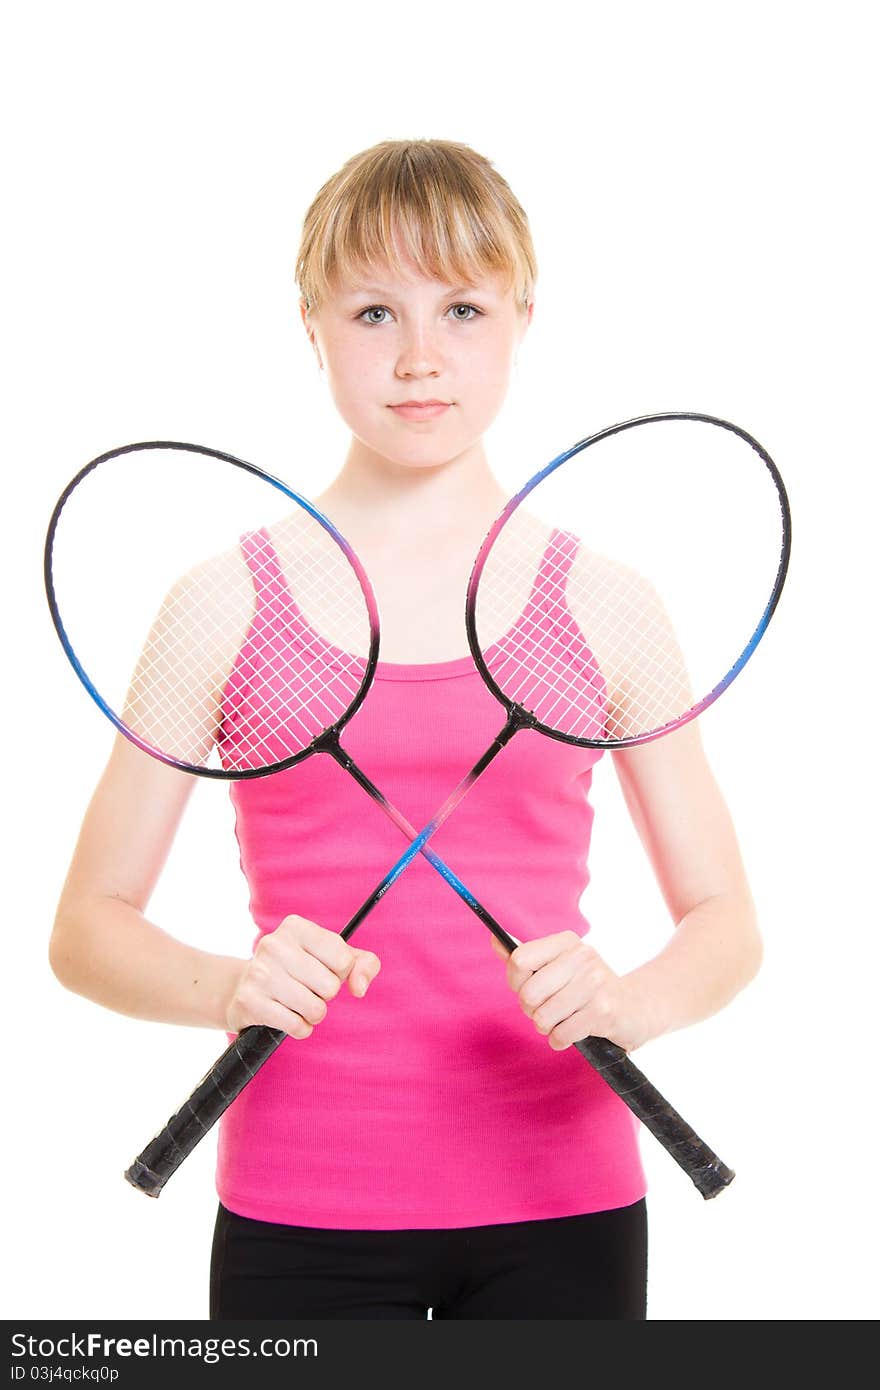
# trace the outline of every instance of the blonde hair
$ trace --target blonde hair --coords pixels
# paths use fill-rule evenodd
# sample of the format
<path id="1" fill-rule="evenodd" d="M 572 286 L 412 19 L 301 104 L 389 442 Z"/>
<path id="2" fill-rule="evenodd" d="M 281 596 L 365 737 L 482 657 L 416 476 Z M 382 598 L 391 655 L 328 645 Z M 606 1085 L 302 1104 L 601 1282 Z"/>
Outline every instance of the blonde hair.
<path id="1" fill-rule="evenodd" d="M 440 140 L 384 141 L 352 157 L 321 187 L 306 214 L 296 265 L 296 280 L 307 309 L 317 313 L 329 290 L 351 272 L 362 272 L 378 264 L 395 263 L 401 254 L 413 260 L 422 273 L 452 283 L 472 283 L 481 274 L 504 274 L 522 310 L 528 305 L 537 276 L 537 264 L 527 216 L 509 186 L 488 160 L 465 144 Z"/>

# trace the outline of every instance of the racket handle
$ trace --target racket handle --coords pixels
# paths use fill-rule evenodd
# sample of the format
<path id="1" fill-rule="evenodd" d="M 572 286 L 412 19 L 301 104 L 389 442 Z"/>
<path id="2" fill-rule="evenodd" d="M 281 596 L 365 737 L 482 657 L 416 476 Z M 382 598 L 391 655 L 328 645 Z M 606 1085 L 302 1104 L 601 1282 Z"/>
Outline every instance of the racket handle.
<path id="1" fill-rule="evenodd" d="M 575 1042 L 574 1046 L 657 1139 L 688 1175 L 705 1200 L 714 1197 L 732 1182 L 735 1174 L 700 1138 L 647 1079 L 622 1048 L 607 1039 L 592 1036 Z"/>
<path id="2" fill-rule="evenodd" d="M 252 1025 L 241 1032 L 196 1087 L 191 1096 L 144 1149 L 125 1173 L 126 1181 L 145 1194 L 157 1198 L 172 1175 L 286 1037 L 285 1031 Z M 699 1137 L 640 1071 L 622 1048 L 606 1039 L 590 1037 L 575 1042 L 575 1047 L 686 1172 L 706 1200 L 716 1195 L 731 1183 L 735 1175 Z"/>
<path id="3" fill-rule="evenodd" d="M 275 1051 L 287 1035 L 284 1031 L 259 1025 L 252 1025 L 242 1030 L 197 1086 L 186 1102 L 170 1119 L 162 1131 L 155 1136 L 125 1173 L 125 1177 L 131 1185 L 149 1196 L 158 1197 L 166 1182 L 252 1078 Z"/>

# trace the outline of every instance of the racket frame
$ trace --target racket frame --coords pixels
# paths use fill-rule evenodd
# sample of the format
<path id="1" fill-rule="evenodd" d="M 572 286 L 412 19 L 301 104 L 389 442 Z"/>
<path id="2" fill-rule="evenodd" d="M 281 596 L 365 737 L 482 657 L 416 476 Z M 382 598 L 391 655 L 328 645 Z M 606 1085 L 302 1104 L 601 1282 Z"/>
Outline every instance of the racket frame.
<path id="1" fill-rule="evenodd" d="M 312 504 L 274 475 L 234 455 L 205 446 L 177 441 L 156 440 L 131 444 L 107 451 L 89 462 L 72 478 L 61 494 L 51 516 L 44 551 L 44 582 L 52 621 L 67 656 L 81 682 L 95 703 L 125 737 L 141 750 L 165 764 L 195 775 L 217 780 L 240 781 L 265 776 L 291 768 L 317 751 L 331 751 L 334 744 L 338 745 L 340 733 L 361 705 L 372 682 L 378 661 L 379 643 L 379 615 L 375 596 L 364 568 L 350 545 L 329 520 Z M 134 452 L 161 449 L 195 453 L 227 463 L 269 484 L 303 509 L 326 531 L 340 548 L 357 576 L 367 608 L 370 638 L 365 670 L 358 691 L 340 718 L 316 735 L 305 748 L 286 758 L 256 768 L 230 769 L 197 765 L 175 758 L 140 737 L 105 700 L 79 660 L 63 622 L 56 593 L 52 564 L 54 544 L 59 521 L 67 501 L 81 482 L 100 465 Z"/>
<path id="2" fill-rule="evenodd" d="M 791 545 L 791 517 L 789 500 L 779 469 L 764 447 L 743 428 L 725 419 L 704 413 L 671 411 L 644 415 L 615 424 L 584 438 L 561 453 L 530 479 L 507 504 L 488 532 L 473 566 L 467 592 L 465 619 L 469 649 L 484 682 L 508 714 L 510 735 L 522 728 L 533 728 L 558 741 L 594 749 L 616 749 L 647 743 L 674 731 L 697 717 L 725 691 L 753 654 L 767 627 L 779 600 L 788 570 Z M 539 484 L 574 456 L 597 443 L 641 425 L 685 420 L 713 425 L 733 433 L 749 445 L 763 461 L 776 486 L 782 519 L 782 542 L 779 562 L 770 597 L 753 633 L 741 654 L 713 689 L 681 715 L 658 728 L 636 735 L 616 739 L 582 737 L 560 731 L 540 721 L 535 714 L 506 695 L 496 683 L 483 655 L 477 632 L 476 611 L 480 579 L 495 541 L 514 512 Z"/>

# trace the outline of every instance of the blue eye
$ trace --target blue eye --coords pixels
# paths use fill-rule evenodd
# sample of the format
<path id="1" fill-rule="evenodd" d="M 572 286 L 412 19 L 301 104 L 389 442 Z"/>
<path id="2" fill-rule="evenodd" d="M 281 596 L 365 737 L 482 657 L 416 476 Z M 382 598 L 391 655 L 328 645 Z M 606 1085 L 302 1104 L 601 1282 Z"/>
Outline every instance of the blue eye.
<path id="1" fill-rule="evenodd" d="M 458 303 L 450 306 L 453 318 L 460 322 L 470 322 L 477 316 L 481 316 L 483 311 L 470 304 Z M 374 305 L 366 308 L 357 315 L 358 319 L 368 324 L 377 326 L 384 322 L 384 319 L 370 316 L 388 314 L 389 310 L 385 306 Z M 466 316 L 458 313 L 457 310 L 466 310 Z"/>

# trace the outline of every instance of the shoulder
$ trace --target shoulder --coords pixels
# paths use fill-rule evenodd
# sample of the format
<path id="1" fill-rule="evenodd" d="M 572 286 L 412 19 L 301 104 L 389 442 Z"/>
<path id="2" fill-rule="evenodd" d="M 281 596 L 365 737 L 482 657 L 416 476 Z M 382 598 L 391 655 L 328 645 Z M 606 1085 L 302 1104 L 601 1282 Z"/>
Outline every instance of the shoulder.
<path id="1" fill-rule="evenodd" d="M 158 631 L 183 654 L 191 646 L 198 645 L 204 653 L 216 653 L 240 643 L 255 611 L 256 598 L 253 577 L 239 545 L 201 561 L 176 579 L 165 596 L 156 624 Z"/>

